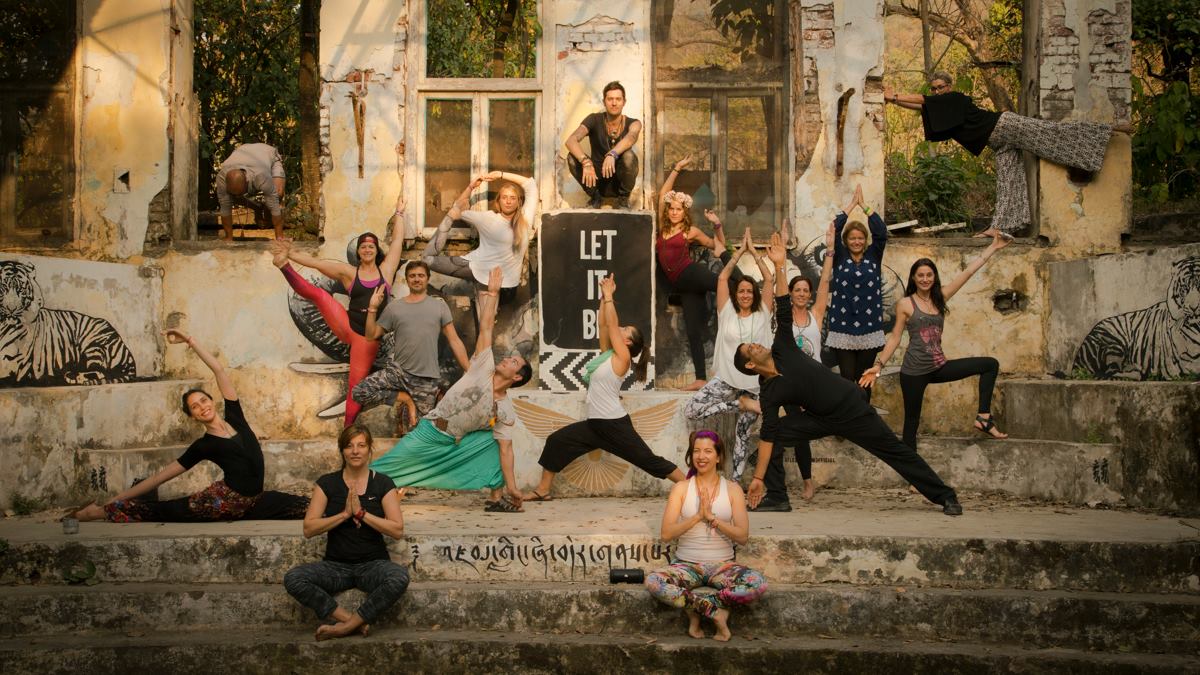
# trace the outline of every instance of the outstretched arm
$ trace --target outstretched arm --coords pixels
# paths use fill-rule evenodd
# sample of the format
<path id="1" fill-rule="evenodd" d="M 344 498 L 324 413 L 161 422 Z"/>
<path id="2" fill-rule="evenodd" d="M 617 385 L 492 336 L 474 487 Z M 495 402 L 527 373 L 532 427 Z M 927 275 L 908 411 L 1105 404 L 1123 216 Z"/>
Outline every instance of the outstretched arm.
<path id="1" fill-rule="evenodd" d="M 174 344 L 187 344 L 208 368 L 213 373 L 222 397 L 227 400 L 237 400 L 237 394 L 233 384 L 220 362 L 193 338 L 176 329 L 168 329 L 164 334 L 168 342 Z"/>
<path id="2" fill-rule="evenodd" d="M 833 256 L 835 233 L 835 224 L 831 221 L 826 234 L 826 246 L 821 275 L 812 311 L 817 319 L 818 325 L 822 325 L 825 312 L 828 307 L 831 295 L 830 289 L 833 270 Z"/>
<path id="3" fill-rule="evenodd" d="M 891 103 L 903 108 L 913 110 L 922 110 L 925 98 L 922 94 L 895 94 L 892 89 L 889 87 L 885 88 L 884 97 L 885 103 Z"/>
<path id="4" fill-rule="evenodd" d="M 442 331 L 447 341 L 449 347 L 456 361 L 461 369 L 465 372 L 469 369 L 469 360 L 465 347 L 452 322 L 444 325 Z"/>
<path id="5" fill-rule="evenodd" d="M 895 310 L 895 318 L 893 328 L 883 348 L 872 366 L 865 371 L 860 378 L 859 383 L 861 387 L 868 388 L 873 385 L 880 375 L 884 364 L 888 362 L 899 346 L 908 320 L 912 313 L 912 299 L 906 297 L 897 302 Z"/>
<path id="6" fill-rule="evenodd" d="M 479 322 L 478 335 L 474 355 L 478 355 L 481 351 L 491 349 L 493 342 L 494 323 L 498 306 L 498 296 L 502 283 L 503 276 L 501 268 L 497 266 L 490 272 L 487 290 L 480 292 L 477 303 L 479 314 Z"/>
<path id="7" fill-rule="evenodd" d="M 713 239 L 713 244 L 709 247 L 719 256 L 725 251 L 726 241 L 721 221 L 712 209 L 704 209 L 704 216 L 713 227 L 714 234 Z"/>
<path id="8" fill-rule="evenodd" d="M 718 312 L 723 309 L 730 299 L 729 292 L 729 280 L 740 259 L 747 251 L 749 236 L 749 228 L 747 228 L 743 237 L 742 244 L 722 269 L 718 277 L 718 282 L 716 288 L 716 295 Z"/>
<path id="9" fill-rule="evenodd" d="M 758 456 L 753 475 L 746 494 L 746 498 L 751 508 L 756 508 L 765 495 L 765 485 L 764 480 L 773 450 L 773 441 L 760 439 L 758 446 Z M 764 407 L 764 427 L 766 423 L 766 411 Z M 777 410 L 775 411 L 777 419 Z"/>
<path id="10" fill-rule="evenodd" d="M 390 247 L 379 267 L 382 276 L 388 284 L 392 283 L 400 261 L 403 250 L 405 222 L 404 216 L 405 208 L 405 203 L 402 195 L 397 198 L 395 210 L 389 222 L 391 233 Z"/>
<path id="11" fill-rule="evenodd" d="M 109 502 L 129 500 L 137 498 L 150 492 L 167 482 L 187 471 L 178 461 L 174 461 L 169 464 L 151 476 L 141 481 L 113 497 Z"/>
<path id="12" fill-rule="evenodd" d="M 611 296 L 606 296 L 604 289 L 603 278 L 598 285 L 598 292 L 600 296 L 600 304 L 597 310 L 597 331 L 599 344 L 599 348 L 601 352 L 608 350 L 612 345 L 612 340 L 608 330 L 609 325 L 608 318 L 607 305 L 612 303 Z"/>
<path id="13" fill-rule="evenodd" d="M 659 192 L 658 209 L 660 214 L 665 205 L 665 195 L 669 192 L 673 190 L 674 183 L 677 177 L 691 162 L 691 156 L 689 155 L 675 162 L 671 171 L 661 187 Z"/>
<path id="14" fill-rule="evenodd" d="M 775 281 L 775 276 L 770 265 L 764 256 L 754 247 L 752 239 L 749 234 L 749 227 L 746 231 L 747 250 L 753 257 L 758 268 L 763 277 L 762 288 L 762 303 L 768 313 L 773 312 L 775 303 L 773 289 Z M 783 221 L 783 231 L 790 231 L 790 222 L 786 217 Z"/>
<path id="15" fill-rule="evenodd" d="M 993 235 L 993 241 L 983 252 L 980 256 L 971 261 L 966 268 L 961 272 L 948 284 L 943 287 L 944 300 L 949 301 L 961 288 L 987 261 L 997 251 L 1008 245 L 1012 241 L 997 230 Z"/>
<path id="16" fill-rule="evenodd" d="M 352 284 L 357 269 L 349 264 L 331 260 L 317 258 L 299 250 L 287 243 L 277 242 L 275 243 L 286 248 L 288 259 L 293 262 L 316 270 L 327 277 L 339 282 L 347 287 Z"/>
<path id="17" fill-rule="evenodd" d="M 631 357 L 628 347 L 625 343 L 614 302 L 616 288 L 614 275 L 610 273 L 601 282 L 601 290 L 603 298 L 600 309 L 602 316 L 601 321 L 608 336 L 609 346 L 615 354 L 611 357 L 613 371 L 620 377 L 625 375 L 631 363 Z"/>
<path id="18" fill-rule="evenodd" d="M 447 216 L 451 221 L 460 219 L 464 211 L 469 208 L 470 202 L 470 196 L 479 186 L 482 182 L 482 178 L 477 178 L 470 182 L 461 194 L 456 198 L 448 212 Z"/>

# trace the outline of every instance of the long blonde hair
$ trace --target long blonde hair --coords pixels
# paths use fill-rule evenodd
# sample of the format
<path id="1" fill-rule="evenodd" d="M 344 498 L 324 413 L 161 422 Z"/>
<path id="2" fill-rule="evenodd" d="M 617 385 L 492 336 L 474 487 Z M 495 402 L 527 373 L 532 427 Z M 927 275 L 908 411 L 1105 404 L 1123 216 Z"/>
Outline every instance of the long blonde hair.
<path id="1" fill-rule="evenodd" d="M 518 204 L 511 221 L 514 232 L 512 252 L 518 253 L 522 250 L 526 242 L 530 225 L 526 220 L 523 213 L 523 208 L 526 196 L 524 190 L 518 185 L 510 181 L 503 181 L 496 192 L 497 198 L 489 205 L 494 212 L 501 213 L 498 201 L 500 194 L 506 189 L 511 188 L 516 194 L 518 198 Z"/>

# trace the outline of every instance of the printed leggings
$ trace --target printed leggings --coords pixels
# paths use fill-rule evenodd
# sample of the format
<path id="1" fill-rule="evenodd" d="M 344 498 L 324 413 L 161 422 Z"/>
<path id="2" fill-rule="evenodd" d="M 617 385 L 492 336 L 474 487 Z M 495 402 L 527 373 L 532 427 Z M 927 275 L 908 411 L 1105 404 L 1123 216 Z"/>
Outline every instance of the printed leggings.
<path id="1" fill-rule="evenodd" d="M 990 357 L 970 357 L 947 361 L 943 366 L 934 372 L 922 375 L 911 375 L 901 372 L 900 379 L 905 411 L 902 441 L 915 451 L 925 388 L 930 384 L 950 382 L 977 375 L 981 376 L 978 385 L 978 413 L 990 413 L 991 399 L 999 368 L 998 361 Z"/>
<path id="2" fill-rule="evenodd" d="M 761 573 L 732 561 L 701 563 L 676 561 L 667 568 L 650 574 L 646 579 L 645 586 L 653 597 L 663 603 L 678 608 L 686 608 L 710 619 L 719 609 L 727 609 L 735 605 L 745 605 L 754 602 L 767 591 L 768 585 Z M 716 594 L 694 592 L 696 588 L 706 586 L 717 590 Z"/>
<path id="3" fill-rule="evenodd" d="M 749 451 L 751 430 L 759 415 L 753 412 L 738 410 L 739 399 L 743 394 L 757 401 L 758 395 L 742 390 L 736 389 L 723 381 L 718 377 L 714 377 L 689 400 L 685 407 L 685 414 L 688 419 L 695 420 L 719 413 L 737 412 L 735 431 L 735 439 L 729 477 L 738 482 L 744 470 Z"/>
<path id="4" fill-rule="evenodd" d="M 271 491 L 265 491 L 250 497 L 242 495 L 226 485 L 224 481 L 217 481 L 197 493 L 184 497 L 162 501 L 143 499 L 134 499 L 114 501 L 103 507 L 106 520 L 117 523 L 140 522 L 196 522 L 229 521 L 244 519 L 263 519 L 284 520 L 303 519 L 309 503 L 309 497 Z"/>
<path id="5" fill-rule="evenodd" d="M 373 624 L 377 618 L 399 600 L 408 587 L 409 576 L 405 567 L 386 559 L 378 559 L 355 564 L 325 560 L 300 565 L 289 570 L 285 575 L 284 584 L 286 591 L 300 603 L 313 610 L 321 621 L 327 620 L 338 606 L 332 595 L 354 588 L 362 590 L 367 596 L 356 612 L 367 624 Z"/>
<path id="6" fill-rule="evenodd" d="M 360 405 L 353 399 L 353 389 L 369 373 L 378 353 L 379 341 L 370 340 L 351 329 L 347 310 L 327 292 L 315 286 L 293 269 L 290 264 L 282 267 L 281 271 L 291 287 L 296 293 L 314 303 L 331 330 L 340 341 L 350 346 L 350 367 L 348 380 L 344 426 L 350 426 L 355 420 L 360 410 Z"/>

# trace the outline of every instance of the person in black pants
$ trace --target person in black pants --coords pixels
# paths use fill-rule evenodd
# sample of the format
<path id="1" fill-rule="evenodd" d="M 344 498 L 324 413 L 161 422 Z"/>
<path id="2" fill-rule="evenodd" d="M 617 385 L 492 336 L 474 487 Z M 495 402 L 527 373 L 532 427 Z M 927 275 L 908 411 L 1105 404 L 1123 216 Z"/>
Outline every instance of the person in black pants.
<path id="1" fill-rule="evenodd" d="M 371 624 L 403 595 L 409 583 L 408 573 L 403 566 L 391 561 L 384 537 L 402 538 L 404 530 L 400 499 L 393 481 L 385 474 L 368 469 L 374 444 L 371 433 L 365 426 L 355 424 L 343 429 L 337 441 L 343 460 L 343 469 L 318 478 L 303 525 L 303 532 L 306 539 L 328 532 L 325 560 L 294 567 L 284 577 L 285 590 L 302 604 L 314 611 L 323 622 L 331 618 L 337 622 L 332 625 L 322 624 L 316 631 L 316 640 L 342 637 L 357 632 L 366 634 Z M 368 596 L 354 614 L 340 607 L 332 595 L 356 587 Z"/>
<path id="2" fill-rule="evenodd" d="M 758 507 L 764 498 L 764 478 L 776 444 L 786 447 L 830 435 L 838 435 L 867 450 L 885 462 L 933 503 L 942 505 L 945 515 L 961 515 L 962 510 L 955 493 L 915 451 L 898 439 L 863 397 L 857 383 L 843 379 L 803 352 L 792 337 L 792 308 L 786 280 L 786 251 L 780 234 L 773 234 L 767 254 L 776 268 L 776 332 L 772 347 L 749 343 L 740 344 L 733 363 L 743 373 L 760 375 L 760 396 L 763 418 L 756 468 L 747 494 L 751 507 Z M 778 409 L 790 405 L 799 407 L 781 419 Z"/>
<path id="3" fill-rule="evenodd" d="M 997 360 L 991 357 L 976 357 L 947 360 L 942 349 L 944 317 L 948 312 L 947 303 L 995 252 L 1007 246 L 1011 239 L 996 230 L 990 245 L 946 286 L 942 286 L 936 265 L 928 258 L 919 259 L 912 265 L 906 288 L 906 296 L 897 303 L 895 325 L 880 355 L 873 367 L 865 371 L 860 381 L 860 386 L 871 387 L 877 380 L 883 365 L 895 352 L 906 329 L 909 334 L 909 343 L 901 368 L 900 379 L 905 411 L 903 441 L 915 450 L 925 388 L 930 384 L 949 382 L 979 375 L 979 404 L 974 426 L 977 431 L 996 439 L 1008 438 L 995 427 L 990 411 L 990 403 L 999 367 Z"/>
<path id="4" fill-rule="evenodd" d="M 569 172 L 589 196 L 588 208 L 599 208 L 605 195 L 616 196 L 618 208 L 628 208 L 630 194 L 635 186 L 639 168 L 638 158 L 633 149 L 640 135 L 643 123 L 622 113 L 626 100 L 624 87 L 616 80 L 605 85 L 602 94 L 605 110 L 587 116 L 565 142 Z M 581 142 L 585 138 L 589 139 L 590 153 L 584 151 Z"/>

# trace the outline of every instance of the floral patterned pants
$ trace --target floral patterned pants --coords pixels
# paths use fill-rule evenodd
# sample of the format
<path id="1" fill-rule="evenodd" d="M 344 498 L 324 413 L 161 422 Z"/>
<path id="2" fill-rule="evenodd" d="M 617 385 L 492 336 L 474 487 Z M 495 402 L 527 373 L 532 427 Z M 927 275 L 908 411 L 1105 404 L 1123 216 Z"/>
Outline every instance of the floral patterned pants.
<path id="1" fill-rule="evenodd" d="M 703 563 L 676 561 L 667 568 L 650 574 L 645 581 L 646 588 L 654 598 L 670 606 L 689 609 L 705 617 L 711 618 L 718 609 L 727 609 L 732 606 L 751 604 L 766 592 L 768 585 L 761 573 L 732 561 Z M 703 585 L 717 590 L 716 594 L 694 592 Z"/>

